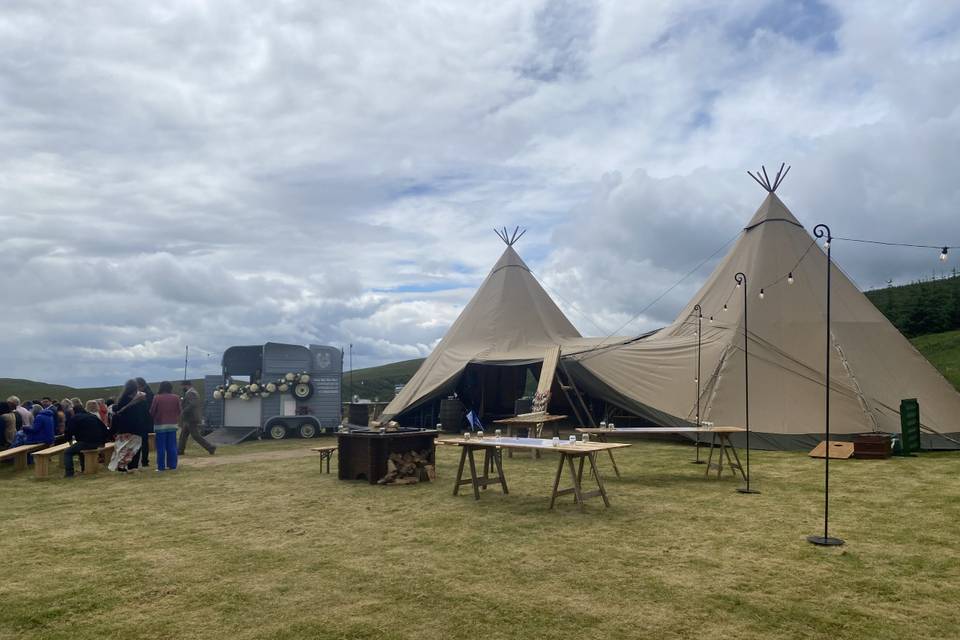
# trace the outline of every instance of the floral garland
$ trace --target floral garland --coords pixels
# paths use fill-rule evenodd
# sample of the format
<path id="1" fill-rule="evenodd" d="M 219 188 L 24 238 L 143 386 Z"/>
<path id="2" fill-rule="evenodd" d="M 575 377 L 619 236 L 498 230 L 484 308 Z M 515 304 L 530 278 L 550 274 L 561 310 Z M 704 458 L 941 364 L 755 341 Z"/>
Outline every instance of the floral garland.
<path id="1" fill-rule="evenodd" d="M 298 373 L 287 373 L 276 381 L 265 383 L 258 381 L 252 381 L 248 383 L 232 383 L 217 386 L 213 393 L 213 398 L 218 400 L 236 398 L 248 400 L 258 397 L 265 398 L 276 392 L 287 393 L 294 384 L 307 384 L 310 380 L 310 376 L 306 371 Z"/>

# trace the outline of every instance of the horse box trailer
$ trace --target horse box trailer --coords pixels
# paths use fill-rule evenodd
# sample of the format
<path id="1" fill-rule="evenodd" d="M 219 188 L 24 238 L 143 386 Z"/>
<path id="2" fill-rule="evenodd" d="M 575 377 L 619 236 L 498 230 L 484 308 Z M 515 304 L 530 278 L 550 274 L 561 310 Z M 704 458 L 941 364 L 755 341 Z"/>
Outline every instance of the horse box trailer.
<path id="1" fill-rule="evenodd" d="M 336 431 L 341 421 L 342 350 L 329 346 L 313 345 L 306 346 L 268 342 L 263 345 L 230 347 L 222 354 L 222 375 L 205 377 L 205 417 L 207 426 L 216 429 L 210 436 L 213 441 L 223 444 L 236 443 L 252 436 L 267 437 L 278 440 L 294 434 L 309 439 L 319 434 Z"/>

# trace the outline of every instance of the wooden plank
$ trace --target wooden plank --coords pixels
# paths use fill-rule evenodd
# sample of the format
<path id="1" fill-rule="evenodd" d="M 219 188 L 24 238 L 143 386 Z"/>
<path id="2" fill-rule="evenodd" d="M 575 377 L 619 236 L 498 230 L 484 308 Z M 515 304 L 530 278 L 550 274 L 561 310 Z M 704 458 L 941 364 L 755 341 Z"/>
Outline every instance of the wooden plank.
<path id="1" fill-rule="evenodd" d="M 558 344 L 546 349 L 536 393 L 550 393 L 560 356 L 561 348 Z"/>
<path id="2" fill-rule="evenodd" d="M 11 458 L 16 459 L 18 456 L 35 452 L 46 448 L 47 444 L 28 444 L 15 447 L 0 451 L 0 460 Z"/>
<path id="3" fill-rule="evenodd" d="M 478 438 L 465 439 L 461 438 L 454 438 L 438 441 L 448 445 L 453 445 L 470 448 L 539 449 L 537 450 L 564 452 L 575 455 L 585 455 L 592 451 L 602 451 L 630 447 L 630 443 L 592 441 L 587 443 L 578 440 L 573 446 L 566 440 L 560 440 L 555 447 L 550 439 L 526 438 L 502 438 L 498 440 L 494 437 L 487 437 L 482 439 Z"/>
<path id="4" fill-rule="evenodd" d="M 829 457 L 832 459 L 848 459 L 852 457 L 854 453 L 854 444 L 851 442 L 829 441 Z M 825 458 L 828 442 L 822 441 L 810 451 L 809 456 L 815 458 Z"/>
<path id="5" fill-rule="evenodd" d="M 634 427 L 610 429 L 581 427 L 578 427 L 574 430 L 579 433 L 595 434 L 600 435 L 607 435 L 652 434 L 693 433 L 736 433 L 745 432 L 746 428 L 738 427 L 729 426 L 725 427 Z"/>

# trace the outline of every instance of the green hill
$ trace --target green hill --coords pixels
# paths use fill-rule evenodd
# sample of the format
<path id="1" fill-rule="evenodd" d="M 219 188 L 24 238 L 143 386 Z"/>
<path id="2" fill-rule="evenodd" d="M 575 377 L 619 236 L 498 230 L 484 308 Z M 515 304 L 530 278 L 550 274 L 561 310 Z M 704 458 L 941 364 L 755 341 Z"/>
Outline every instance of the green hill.
<path id="1" fill-rule="evenodd" d="M 389 401 L 395 396 L 395 385 L 404 384 L 412 377 L 422 363 L 424 359 L 412 359 L 370 368 L 353 370 L 353 394 L 369 400 Z M 350 374 L 345 372 L 342 387 L 342 398 L 345 403 L 350 400 Z"/>
<path id="2" fill-rule="evenodd" d="M 908 338 L 951 331 L 960 329 L 960 277 L 955 273 L 951 277 L 921 281 L 905 285 L 888 287 L 864 292 L 873 304 Z"/>
<path id="3" fill-rule="evenodd" d="M 960 329 L 943 333 L 920 336 L 910 340 L 918 350 L 952 383 L 954 387 L 960 390 Z"/>

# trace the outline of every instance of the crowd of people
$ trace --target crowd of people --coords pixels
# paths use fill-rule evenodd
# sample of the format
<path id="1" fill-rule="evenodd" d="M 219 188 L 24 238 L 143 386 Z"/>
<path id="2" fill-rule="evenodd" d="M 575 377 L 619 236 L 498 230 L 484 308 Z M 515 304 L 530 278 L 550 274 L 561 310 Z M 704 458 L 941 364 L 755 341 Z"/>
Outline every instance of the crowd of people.
<path id="1" fill-rule="evenodd" d="M 190 381 L 182 382 L 182 396 L 174 393 L 172 382 L 161 382 L 156 393 L 142 377 L 126 381 L 119 398 L 93 399 L 83 402 L 78 398 L 66 398 L 57 403 L 49 397 L 23 402 L 16 396 L 11 396 L 4 402 L 0 402 L 0 444 L 3 448 L 34 444 L 52 445 L 59 441 L 70 444 L 63 452 L 63 467 L 66 477 L 72 477 L 75 471 L 74 458 L 84 450 L 100 449 L 106 442 L 114 442 L 113 454 L 107 466 L 112 471 L 127 473 L 150 467 L 149 433 L 155 433 L 156 471 L 176 470 L 179 455 L 183 455 L 190 436 L 212 456 L 216 448 L 205 439 L 200 430 L 203 403 Z M 83 470 L 83 455 L 79 462 Z"/>

